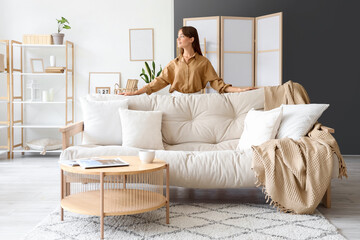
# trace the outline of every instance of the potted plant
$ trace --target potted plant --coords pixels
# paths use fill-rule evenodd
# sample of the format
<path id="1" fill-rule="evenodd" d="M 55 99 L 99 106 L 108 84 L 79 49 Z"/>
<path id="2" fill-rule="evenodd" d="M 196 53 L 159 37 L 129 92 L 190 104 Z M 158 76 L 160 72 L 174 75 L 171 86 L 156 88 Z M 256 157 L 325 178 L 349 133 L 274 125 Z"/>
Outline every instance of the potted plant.
<path id="1" fill-rule="evenodd" d="M 146 73 L 143 67 L 142 70 L 142 74 L 141 72 L 140 76 L 146 83 L 150 83 L 154 78 L 159 76 L 162 71 L 161 65 L 160 64 L 160 69 L 156 74 L 155 71 L 155 63 L 156 62 L 152 61 L 152 71 L 150 68 L 148 63 L 146 62 L 145 61 L 145 65 L 148 75 Z"/>
<path id="2" fill-rule="evenodd" d="M 63 17 L 60 18 L 62 19 L 56 19 L 58 24 L 58 32 L 52 34 L 53 41 L 55 45 L 62 45 L 63 43 L 64 35 L 65 34 L 60 32 L 64 29 L 70 29 L 72 28 L 68 25 L 69 23 L 67 19 Z"/>

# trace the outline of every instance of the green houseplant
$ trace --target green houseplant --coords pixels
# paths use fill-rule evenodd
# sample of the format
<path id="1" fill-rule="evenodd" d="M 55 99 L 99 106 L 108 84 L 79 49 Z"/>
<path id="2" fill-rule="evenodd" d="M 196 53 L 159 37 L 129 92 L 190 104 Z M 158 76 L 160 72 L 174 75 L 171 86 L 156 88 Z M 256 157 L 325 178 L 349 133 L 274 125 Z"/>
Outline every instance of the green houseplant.
<path id="1" fill-rule="evenodd" d="M 161 74 L 162 70 L 161 66 L 160 64 L 160 69 L 156 74 L 155 69 L 155 63 L 156 62 L 152 61 L 152 69 L 150 69 L 149 63 L 145 62 L 145 66 L 147 73 L 145 71 L 143 67 L 142 70 L 142 74 L 141 72 L 140 76 L 146 83 L 149 83 Z"/>
<path id="2" fill-rule="evenodd" d="M 62 45 L 63 43 L 64 35 L 65 34 L 60 32 L 64 29 L 71 29 L 70 25 L 69 27 L 69 22 L 66 18 L 62 17 L 60 18 L 62 19 L 56 19 L 58 24 L 58 32 L 52 34 L 53 40 L 55 45 Z"/>

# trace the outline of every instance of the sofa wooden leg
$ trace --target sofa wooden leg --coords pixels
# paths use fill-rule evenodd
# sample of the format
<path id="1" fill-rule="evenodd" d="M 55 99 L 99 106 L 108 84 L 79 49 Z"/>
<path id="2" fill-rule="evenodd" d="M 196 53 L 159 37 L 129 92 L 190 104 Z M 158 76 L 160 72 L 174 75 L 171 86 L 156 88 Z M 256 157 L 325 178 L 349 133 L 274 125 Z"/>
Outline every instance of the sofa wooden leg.
<path id="1" fill-rule="evenodd" d="M 322 200 L 323 205 L 327 208 L 331 208 L 331 184 L 330 184 Z"/>

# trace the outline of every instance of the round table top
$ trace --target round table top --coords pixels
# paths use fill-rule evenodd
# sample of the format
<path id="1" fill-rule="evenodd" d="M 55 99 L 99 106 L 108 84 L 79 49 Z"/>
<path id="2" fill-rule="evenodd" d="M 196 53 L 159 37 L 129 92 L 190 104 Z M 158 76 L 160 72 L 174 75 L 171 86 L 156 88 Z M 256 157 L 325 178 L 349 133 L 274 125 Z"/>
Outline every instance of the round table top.
<path id="1" fill-rule="evenodd" d="M 123 175 L 132 174 L 136 174 L 155 171 L 166 168 L 167 164 L 166 162 L 155 158 L 152 163 L 142 163 L 138 156 L 101 156 L 101 158 L 120 158 L 125 161 L 129 163 L 129 166 L 115 167 L 107 167 L 97 168 L 85 169 L 79 166 L 70 166 L 60 163 L 61 169 L 67 172 L 77 173 L 80 174 L 84 174 L 97 175 L 103 172 L 106 175 L 114 175 L 125 174 Z"/>

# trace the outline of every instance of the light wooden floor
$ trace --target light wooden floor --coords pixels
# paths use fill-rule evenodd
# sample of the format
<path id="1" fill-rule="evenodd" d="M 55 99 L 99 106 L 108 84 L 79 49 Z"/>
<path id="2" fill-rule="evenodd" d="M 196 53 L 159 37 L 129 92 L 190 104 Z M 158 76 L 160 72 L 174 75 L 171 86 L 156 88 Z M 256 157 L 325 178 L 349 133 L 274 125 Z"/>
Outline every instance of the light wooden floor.
<path id="1" fill-rule="evenodd" d="M 38 223 L 59 205 L 59 181 L 58 156 L 56 155 L 43 157 L 36 155 L 17 156 L 14 160 L 6 160 L 4 155 L 0 157 L 0 239 L 20 239 Z M 327 209 L 319 206 L 319 209 L 340 231 L 343 235 L 349 239 L 360 239 L 360 156 L 358 157 L 345 157 L 348 168 L 349 179 L 341 180 L 333 180 L 332 189 L 332 209 Z M 248 189 L 212 190 L 201 190 L 177 188 L 171 188 L 171 201 L 182 202 L 222 202 L 243 203 L 247 202 L 258 203 L 265 203 L 264 198 L 260 190 L 255 188 Z"/>

